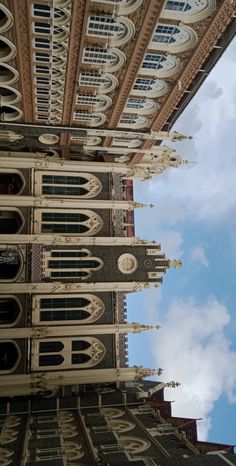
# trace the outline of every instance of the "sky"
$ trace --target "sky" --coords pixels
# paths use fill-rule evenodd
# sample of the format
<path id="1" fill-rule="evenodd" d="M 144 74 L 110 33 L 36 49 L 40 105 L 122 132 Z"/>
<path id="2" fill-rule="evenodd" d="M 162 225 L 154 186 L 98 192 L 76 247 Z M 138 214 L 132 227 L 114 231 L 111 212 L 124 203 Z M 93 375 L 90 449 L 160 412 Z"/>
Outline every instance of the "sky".
<path id="1" fill-rule="evenodd" d="M 172 413 L 177 416 L 203 418 L 198 423 L 198 439 L 232 444 L 236 444 L 236 282 L 235 274 L 236 264 L 236 116 L 236 39 L 234 39 L 185 111 L 178 120 L 173 129 L 187 135 L 191 135 L 194 139 L 170 144 L 181 157 L 197 163 L 170 169 L 149 181 L 135 182 L 135 200 L 156 206 L 152 209 L 136 209 L 136 236 L 160 242 L 168 258 L 180 258 L 183 262 L 183 268 L 168 270 L 164 278 L 164 284 L 159 288 L 131 294 L 128 298 L 128 320 L 154 325 L 159 324 L 162 329 L 129 336 L 129 363 L 152 368 L 160 367 L 164 369 L 161 381 L 176 380 L 182 385 L 175 389 L 165 389 L 165 399 L 172 400 Z"/>

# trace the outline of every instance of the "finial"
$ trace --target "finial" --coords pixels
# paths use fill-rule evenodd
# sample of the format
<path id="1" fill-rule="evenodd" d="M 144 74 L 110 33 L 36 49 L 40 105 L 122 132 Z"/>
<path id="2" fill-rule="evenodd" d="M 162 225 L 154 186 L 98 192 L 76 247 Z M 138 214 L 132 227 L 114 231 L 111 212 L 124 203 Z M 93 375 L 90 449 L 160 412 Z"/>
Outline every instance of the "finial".
<path id="1" fill-rule="evenodd" d="M 148 205 L 147 204 L 143 204 L 138 202 L 133 202 L 132 207 L 133 208 L 141 208 L 148 207 Z"/>
<path id="2" fill-rule="evenodd" d="M 132 324 L 134 328 L 133 333 L 139 333 L 143 331 L 146 331 L 151 330 L 156 327 L 138 323 L 137 322 L 133 322 Z"/>
<path id="3" fill-rule="evenodd" d="M 174 259 L 169 261 L 169 266 L 175 268 L 181 268 L 182 266 L 182 261 L 178 259 Z"/>
<path id="4" fill-rule="evenodd" d="M 145 377 L 148 377 L 156 375 L 160 376 L 162 373 L 163 371 L 164 370 L 160 368 L 156 370 L 155 369 L 151 369 L 145 368 L 142 366 L 134 366 L 136 371 L 135 381 L 139 380 Z"/>
<path id="5" fill-rule="evenodd" d="M 167 381 L 166 386 L 170 388 L 175 388 L 181 385 L 179 382 L 171 381 L 169 382 L 168 383 Z"/>
<path id="6" fill-rule="evenodd" d="M 194 138 L 191 136 L 187 136 L 182 134 L 175 131 L 174 131 L 173 135 L 174 134 L 173 140 L 181 140 L 179 141 L 183 140 L 188 139 L 190 140 Z"/>

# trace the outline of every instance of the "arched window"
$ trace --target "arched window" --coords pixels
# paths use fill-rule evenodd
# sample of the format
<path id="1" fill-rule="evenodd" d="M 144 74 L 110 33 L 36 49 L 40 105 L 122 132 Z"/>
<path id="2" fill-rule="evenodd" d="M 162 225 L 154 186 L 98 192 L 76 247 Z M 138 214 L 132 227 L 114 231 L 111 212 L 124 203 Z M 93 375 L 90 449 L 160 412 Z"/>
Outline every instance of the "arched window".
<path id="1" fill-rule="evenodd" d="M 13 247 L 11 249 L 10 247 L 5 249 L 0 250 L 0 281 L 16 281 L 21 271 L 22 267 L 22 258 L 18 249 Z"/>
<path id="2" fill-rule="evenodd" d="M 5 448 L 1 448 L 0 446 L 0 466 L 7 466 L 11 464 L 12 462 L 12 458 L 11 458 L 14 453 L 12 450 Z"/>
<path id="3" fill-rule="evenodd" d="M 108 422 L 108 424 L 113 431 L 115 432 L 122 433 L 127 432 L 134 429 L 135 425 L 135 424 L 125 420 L 120 420 L 110 419 Z"/>
<path id="4" fill-rule="evenodd" d="M 9 170 L 7 171 L 1 171 L 0 176 L 0 194 L 11 195 L 15 195 L 20 194 L 24 187 L 25 183 L 22 175 L 18 172 L 14 170 L 10 171 Z"/>
<path id="5" fill-rule="evenodd" d="M 54 338 L 50 338 L 42 340 L 35 340 L 33 343 L 34 351 L 34 355 L 32 360 L 33 370 L 43 369 L 47 370 L 54 369 L 75 369 L 87 367 L 92 367 L 100 363 L 104 357 L 106 352 L 105 348 L 101 341 L 93 337 L 82 337 L 79 339 L 72 338 L 66 337 L 68 338 L 62 338 L 58 340 Z"/>
<path id="6" fill-rule="evenodd" d="M 124 54 L 119 49 L 113 48 L 106 49 L 98 47 L 85 47 L 84 49 L 82 62 L 85 64 L 88 64 L 92 66 L 100 67 L 102 66 L 104 71 L 113 72 L 118 70 L 124 63 L 126 59 Z"/>
<path id="7" fill-rule="evenodd" d="M 122 114 L 118 127 L 123 128 L 125 128 L 130 126 L 134 128 L 135 129 L 139 129 L 144 128 L 149 126 L 149 122 L 148 119 L 143 116 L 140 116 L 132 114 Z"/>
<path id="8" fill-rule="evenodd" d="M 58 209 L 55 211 L 48 210 L 44 211 L 37 209 L 35 212 L 35 227 L 36 232 L 49 233 L 54 233 L 75 234 L 79 236 L 91 236 L 97 234 L 101 229 L 103 225 L 102 219 L 99 215 L 92 211 L 86 210 L 75 211 L 69 210 L 64 210 Z"/>
<path id="9" fill-rule="evenodd" d="M 81 105 L 88 106 L 92 107 L 95 111 L 103 111 L 107 109 L 112 103 L 112 99 L 105 95 L 101 95 L 83 94 L 81 93 L 76 95 L 76 105 Z"/>
<path id="10" fill-rule="evenodd" d="M 14 341 L 8 340 L 0 340 L 0 374 L 5 374 L 13 372 L 16 368 L 19 362 L 20 358 L 20 351 L 18 346 Z"/>
<path id="11" fill-rule="evenodd" d="M 126 436 L 128 437 L 120 437 L 118 441 L 120 447 L 126 451 L 128 453 L 136 454 L 141 453 L 148 449 L 150 446 L 150 442 L 141 438 L 137 437 L 130 437 Z"/>
<path id="12" fill-rule="evenodd" d="M 156 110 L 157 110 L 159 106 L 153 100 L 144 98 L 145 97 L 130 97 L 127 101 L 124 111 L 127 113 L 136 113 L 142 115 L 147 115 L 152 113 Z"/>
<path id="13" fill-rule="evenodd" d="M 133 95 L 151 97 L 155 98 L 164 95 L 169 89 L 169 85 L 163 80 L 151 78 L 144 78 L 138 77 L 135 81 L 130 95 Z"/>
<path id="14" fill-rule="evenodd" d="M 88 22 L 87 35 L 90 36 L 109 38 L 110 40 L 110 45 L 116 46 L 120 46 L 125 44 L 133 37 L 135 30 L 133 23 L 129 19 L 116 17 L 115 18 L 106 16 L 89 16 Z"/>
<path id="15" fill-rule="evenodd" d="M 93 272 L 101 269 L 104 265 L 101 259 L 96 257 L 92 257 L 91 252 L 85 249 L 77 250 L 68 250 L 53 250 L 50 252 L 50 256 L 46 254 L 45 257 L 45 268 L 43 269 L 43 273 L 44 277 L 57 278 L 75 278 L 86 279 L 90 277 Z"/>
<path id="16" fill-rule="evenodd" d="M 166 55 L 155 53 L 157 54 L 151 53 L 146 53 L 141 68 L 139 72 L 140 74 L 153 75 L 157 77 L 167 77 L 172 75 L 178 71 L 181 67 L 179 59 L 171 55 Z"/>
<path id="17" fill-rule="evenodd" d="M 110 420 L 111 419 L 119 418 L 120 417 L 124 415 L 126 413 L 123 410 L 115 408 L 107 408 L 103 407 L 101 410 L 101 412 L 104 416 Z"/>
<path id="18" fill-rule="evenodd" d="M 79 78 L 79 85 L 85 87 L 91 88 L 95 88 L 99 89 L 101 93 L 105 94 L 110 92 L 115 89 L 118 85 L 118 81 L 116 77 L 108 73 L 103 73 L 101 74 L 84 71 L 80 73 Z"/>
<path id="19" fill-rule="evenodd" d="M 92 3 L 105 4 L 110 5 L 115 7 L 113 12 L 117 13 L 121 15 L 127 15 L 131 14 L 137 10 L 141 5 L 143 2 L 143 0 L 91 0 Z"/>
<path id="20" fill-rule="evenodd" d="M 77 197 L 94 198 L 100 193 L 102 189 L 102 185 L 99 179 L 93 175 L 86 173 L 76 173 L 78 174 L 69 173 L 65 175 L 60 172 L 38 172 L 37 174 L 40 184 L 36 188 L 36 195 L 42 194 L 46 196 L 50 196 Z"/>
<path id="21" fill-rule="evenodd" d="M 82 445 L 72 442 L 68 442 L 64 442 L 62 448 L 61 446 L 42 448 L 36 448 L 36 462 L 42 463 L 42 461 L 47 462 L 45 461 L 59 460 L 63 460 L 69 463 L 73 461 L 77 460 L 83 457 L 84 453 L 82 449 Z"/>
<path id="22" fill-rule="evenodd" d="M 215 9 L 216 5 L 215 0 L 186 0 L 188 1 L 167 0 L 165 4 L 162 12 L 160 17 L 179 20 L 185 23 L 192 23 L 200 21 L 204 19 L 213 13 Z"/>
<path id="23" fill-rule="evenodd" d="M 155 49 L 179 53 L 189 49 L 195 46 L 197 42 L 197 36 L 194 30 L 187 26 L 174 26 L 170 24 L 159 24 L 156 29 L 154 34 L 152 38 L 151 47 L 153 49 Z"/>
<path id="24" fill-rule="evenodd" d="M 2 105 L 4 106 L 0 107 L 0 120 L 2 121 L 6 121 L 10 122 L 17 121 L 21 119 L 23 114 L 22 110 L 14 106 L 10 105 Z"/>
<path id="25" fill-rule="evenodd" d="M 6 8 L 1 2 L 0 9 L 0 33 L 6 32 L 12 26 L 13 22 L 12 14 L 11 13 L 8 8 Z"/>
<path id="26" fill-rule="evenodd" d="M 22 228 L 24 221 L 22 215 L 16 209 L 6 210 L 2 208 L 0 210 L 0 234 L 14 234 L 19 233 Z"/>
<path id="27" fill-rule="evenodd" d="M 44 296 L 37 295 L 34 297 L 33 316 L 33 322 L 39 324 L 45 325 L 45 321 L 48 325 L 85 324 L 94 322 L 101 318 L 104 312 L 105 308 L 104 304 L 101 299 L 94 295 L 88 294 L 82 294 L 80 295 L 60 295 L 60 297 L 56 297 L 52 295 Z"/>
<path id="28" fill-rule="evenodd" d="M 6 327 L 11 326 L 17 322 L 21 314 L 21 308 L 18 300 L 15 298 L 11 296 L 6 296 L 2 295 L 0 298 L 0 326 L 2 327 Z"/>
<path id="29" fill-rule="evenodd" d="M 70 17 L 68 10 L 63 10 L 57 7 L 40 3 L 34 3 L 33 6 L 33 16 L 37 18 L 47 19 L 51 19 L 56 23 L 54 24 L 59 24 L 63 25 L 67 23 L 69 21 Z"/>
<path id="30" fill-rule="evenodd" d="M 112 147 L 124 147 L 129 148 L 127 147 L 134 148 L 139 147 L 142 143 L 143 142 L 141 140 L 136 138 L 135 139 L 121 138 L 116 137 L 118 138 L 113 138 L 112 143 Z"/>
<path id="31" fill-rule="evenodd" d="M 21 98 L 21 96 L 20 92 L 13 88 L 9 86 L 5 85 L 0 85 L 0 94 L 1 104 L 4 105 L 10 104 L 10 105 L 18 103 Z"/>
<path id="32" fill-rule="evenodd" d="M 74 121 L 78 121 L 80 124 L 93 127 L 101 126 L 106 120 L 106 116 L 102 113 L 89 113 L 81 111 L 78 111 L 74 113 L 73 117 Z"/>
<path id="33" fill-rule="evenodd" d="M 11 66 L 7 64 L 3 64 L 3 62 L 0 66 L 0 83 L 2 84 L 11 85 L 14 83 L 19 79 L 19 75 L 17 71 Z"/>
<path id="34" fill-rule="evenodd" d="M 16 49 L 13 43 L 8 39 L 2 36 L 1 35 L 0 44 L 0 58 L 1 62 L 6 62 L 10 60 L 14 57 L 16 53 Z"/>

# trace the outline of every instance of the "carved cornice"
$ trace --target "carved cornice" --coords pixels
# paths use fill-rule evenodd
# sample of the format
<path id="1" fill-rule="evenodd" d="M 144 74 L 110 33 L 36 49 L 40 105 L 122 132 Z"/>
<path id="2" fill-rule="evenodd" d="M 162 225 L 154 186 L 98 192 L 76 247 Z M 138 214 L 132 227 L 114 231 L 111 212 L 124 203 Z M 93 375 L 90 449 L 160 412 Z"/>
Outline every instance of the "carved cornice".
<path id="1" fill-rule="evenodd" d="M 83 27 L 84 23 L 87 23 L 87 16 L 86 11 L 88 10 L 89 2 L 85 0 L 77 0 L 72 2 L 71 27 L 70 31 L 69 50 L 66 80 L 64 92 L 63 117 L 62 122 L 65 125 L 69 125 L 72 120 L 74 110 L 73 106 L 74 100 L 74 96 L 76 92 L 76 85 L 77 71 L 79 63 L 79 59 L 83 46 L 84 36 L 83 31 Z"/>
<path id="2" fill-rule="evenodd" d="M 158 115 L 154 121 L 150 129 L 152 131 L 160 131 L 169 119 L 175 107 L 177 107 L 181 98 L 190 85 L 198 71 L 202 66 L 211 52 L 214 46 L 225 30 L 231 19 L 236 13 L 236 5 L 228 0 L 224 0 L 215 15 L 202 38 L 184 69 L 166 100 Z M 143 149 L 150 149 L 155 142 L 155 140 L 148 140 L 143 144 Z M 132 158 L 132 163 L 139 163 L 142 158 L 142 154 L 137 154 Z"/>
<path id="3" fill-rule="evenodd" d="M 31 39 L 31 35 L 29 30 L 28 7 L 29 2 L 26 0 L 12 0 L 11 3 L 14 20 L 14 27 L 16 39 L 18 70 L 20 78 L 20 85 L 22 97 L 22 107 L 25 123 L 33 123 L 33 113 L 32 90 L 32 82 L 31 52 L 32 48 Z"/>

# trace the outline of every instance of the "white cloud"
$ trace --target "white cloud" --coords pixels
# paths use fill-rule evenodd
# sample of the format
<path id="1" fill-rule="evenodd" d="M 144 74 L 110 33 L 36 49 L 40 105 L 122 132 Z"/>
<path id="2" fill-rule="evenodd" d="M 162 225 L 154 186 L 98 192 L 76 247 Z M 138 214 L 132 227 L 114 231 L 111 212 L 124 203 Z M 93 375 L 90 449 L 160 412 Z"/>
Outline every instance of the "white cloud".
<path id="1" fill-rule="evenodd" d="M 205 250 L 204 250 L 203 246 L 199 245 L 194 247 L 193 247 L 190 252 L 190 256 L 192 260 L 192 261 L 197 262 L 203 266 L 207 268 L 209 266 L 209 262 L 206 256 Z"/>
<path id="2" fill-rule="evenodd" d="M 182 385 L 176 389 L 166 389 L 165 398 L 177 401 L 172 405 L 173 415 L 186 417 L 203 418 L 198 424 L 199 439 L 205 440 L 211 425 L 210 415 L 215 403 L 224 393 L 231 403 L 236 401 L 234 390 L 236 386 L 236 354 L 230 349 L 230 345 L 225 336 L 224 329 L 230 322 L 230 316 L 226 307 L 215 299 L 211 298 L 204 305 L 197 305 L 193 299 L 173 301 L 160 330 L 158 336 L 152 337 L 152 346 L 156 361 L 158 367 L 164 368 L 164 379 L 179 381 Z"/>

